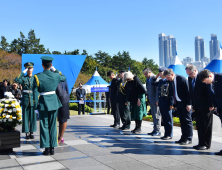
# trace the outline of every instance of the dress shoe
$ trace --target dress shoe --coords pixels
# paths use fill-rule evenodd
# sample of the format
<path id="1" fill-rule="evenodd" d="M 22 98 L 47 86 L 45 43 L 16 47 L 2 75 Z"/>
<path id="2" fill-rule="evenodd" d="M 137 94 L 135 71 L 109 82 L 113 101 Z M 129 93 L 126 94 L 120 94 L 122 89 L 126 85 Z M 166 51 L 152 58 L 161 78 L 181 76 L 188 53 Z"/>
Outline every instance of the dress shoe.
<path id="1" fill-rule="evenodd" d="M 181 139 L 177 141 L 175 141 L 175 143 L 179 144 L 184 141 Z"/>
<path id="2" fill-rule="evenodd" d="M 163 140 L 169 140 L 173 138 L 169 136 L 168 136 L 164 136 L 160 138 Z"/>
<path id="3" fill-rule="evenodd" d="M 129 128 L 125 127 L 121 129 L 122 131 L 129 130 L 131 129 Z"/>
<path id="4" fill-rule="evenodd" d="M 161 136 L 161 132 L 157 132 L 153 134 L 151 135 L 153 136 Z"/>
<path id="5" fill-rule="evenodd" d="M 222 156 L 222 149 L 220 152 L 216 152 L 213 154 L 218 155 Z"/>
<path id="6" fill-rule="evenodd" d="M 196 145 L 192 147 L 195 148 L 193 149 L 197 149 L 200 145 Z"/>
<path id="7" fill-rule="evenodd" d="M 29 133 L 26 133 L 26 139 L 30 139 L 30 137 Z"/>
<path id="8" fill-rule="evenodd" d="M 114 123 L 113 125 L 110 125 L 110 127 L 115 127 Z"/>
<path id="9" fill-rule="evenodd" d="M 45 151 L 43 151 L 43 155 L 50 155 L 50 149 L 49 148 L 45 148 Z"/>
<path id="10" fill-rule="evenodd" d="M 34 137 L 33 132 L 30 132 L 30 139 L 34 139 Z"/>
<path id="11" fill-rule="evenodd" d="M 117 125 L 115 126 L 113 127 L 117 129 L 121 126 Z"/>
<path id="12" fill-rule="evenodd" d="M 51 148 L 50 149 L 50 155 L 54 155 L 54 147 L 53 147 Z"/>
<path id="13" fill-rule="evenodd" d="M 181 141 L 180 145 L 185 145 L 192 144 L 192 141 L 186 140 L 182 142 Z"/>
<path id="14" fill-rule="evenodd" d="M 150 133 L 146 133 L 149 135 L 153 135 L 155 132 L 154 131 Z"/>
<path id="15" fill-rule="evenodd" d="M 137 134 L 141 133 L 141 129 L 140 128 L 136 128 L 134 131 L 135 134 Z"/>
<path id="16" fill-rule="evenodd" d="M 205 146 L 200 146 L 196 149 L 199 150 L 206 150 L 209 149 Z"/>

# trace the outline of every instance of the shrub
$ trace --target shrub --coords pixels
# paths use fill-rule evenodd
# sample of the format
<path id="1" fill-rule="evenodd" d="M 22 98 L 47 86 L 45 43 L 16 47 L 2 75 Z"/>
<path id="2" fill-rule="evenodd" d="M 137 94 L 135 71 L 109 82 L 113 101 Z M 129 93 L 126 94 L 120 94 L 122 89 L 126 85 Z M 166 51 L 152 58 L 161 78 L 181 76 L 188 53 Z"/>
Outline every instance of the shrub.
<path id="1" fill-rule="evenodd" d="M 78 111 L 78 103 L 69 103 L 69 108 L 70 110 L 74 110 Z M 85 106 L 85 111 L 88 112 L 92 112 L 93 110 L 93 109 L 86 105 Z"/>

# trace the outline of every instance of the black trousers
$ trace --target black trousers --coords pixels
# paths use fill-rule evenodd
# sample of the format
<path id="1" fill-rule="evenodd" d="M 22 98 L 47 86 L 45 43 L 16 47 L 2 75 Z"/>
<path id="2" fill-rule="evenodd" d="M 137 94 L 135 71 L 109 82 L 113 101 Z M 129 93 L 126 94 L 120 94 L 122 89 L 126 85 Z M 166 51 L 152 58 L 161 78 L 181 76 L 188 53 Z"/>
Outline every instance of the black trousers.
<path id="1" fill-rule="evenodd" d="M 116 101 L 111 101 L 111 106 L 112 112 L 114 119 L 114 125 L 120 125 L 120 117 L 118 103 L 114 102 Z"/>
<path id="2" fill-rule="evenodd" d="M 162 117 L 162 119 L 164 123 L 164 127 L 165 131 L 164 136 L 168 136 L 173 137 L 173 122 L 172 113 L 172 109 L 171 111 L 169 107 L 171 106 L 167 106 L 163 107 L 159 106 Z"/>
<path id="3" fill-rule="evenodd" d="M 197 130 L 198 134 L 199 144 L 201 146 L 206 146 L 208 148 L 212 147 L 211 146 L 212 135 L 213 113 L 208 110 L 208 109 L 203 110 L 199 111 L 197 107 L 195 110 L 195 115 Z"/>
<path id="4" fill-rule="evenodd" d="M 111 105 L 109 101 L 106 102 L 107 108 L 107 114 L 110 114 L 110 111 Z"/>
<path id="5" fill-rule="evenodd" d="M 177 114 L 180 120 L 181 126 L 181 130 L 182 134 L 181 139 L 183 140 L 187 140 L 192 141 L 193 133 L 193 128 L 192 117 L 192 113 L 187 111 L 186 108 L 186 104 L 185 104 L 182 102 L 177 102 Z"/>
<path id="6" fill-rule="evenodd" d="M 79 104 L 78 102 L 78 115 L 82 114 L 81 113 L 81 107 L 82 109 L 82 113 L 84 116 L 85 112 L 85 103 L 83 104 Z"/>
<path id="7" fill-rule="evenodd" d="M 129 128 L 130 128 L 131 120 L 130 109 L 130 105 L 125 105 L 125 103 L 120 103 L 118 104 L 119 110 L 119 111 L 122 123 L 124 127 Z"/>

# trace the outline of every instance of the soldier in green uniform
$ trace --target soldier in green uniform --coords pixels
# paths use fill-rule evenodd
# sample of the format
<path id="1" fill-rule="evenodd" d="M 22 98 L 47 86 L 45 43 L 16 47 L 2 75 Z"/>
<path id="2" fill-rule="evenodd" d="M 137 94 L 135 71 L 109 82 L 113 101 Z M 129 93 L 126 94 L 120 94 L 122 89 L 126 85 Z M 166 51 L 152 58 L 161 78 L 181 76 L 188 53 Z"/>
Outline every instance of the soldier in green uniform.
<path id="1" fill-rule="evenodd" d="M 36 130 L 36 119 L 35 106 L 34 106 L 37 102 L 38 98 L 38 94 L 34 95 L 36 96 L 36 99 L 32 97 L 34 96 L 33 94 L 37 92 L 35 88 L 34 90 L 33 84 L 34 80 L 34 76 L 32 75 L 34 63 L 30 62 L 24 64 L 25 69 L 19 76 L 15 78 L 15 82 L 16 82 L 22 85 L 23 90 L 22 99 L 22 117 L 23 121 L 22 128 L 22 133 L 26 133 L 26 139 L 34 139 L 33 131 L 34 133 Z M 24 74 L 27 72 L 27 75 Z M 30 131 L 30 135 L 29 133 Z"/>
<path id="2" fill-rule="evenodd" d="M 59 109 L 62 105 L 60 101 L 55 92 L 57 87 L 60 82 L 66 81 L 66 77 L 53 67 L 52 64 L 53 59 L 54 58 L 45 56 L 46 57 L 41 57 L 42 61 L 42 64 L 44 71 L 35 75 L 34 83 L 34 87 L 37 87 L 39 93 L 40 93 L 38 109 L 39 113 L 40 123 L 40 147 L 45 149 L 45 150 L 42 155 L 54 155 L 54 147 L 58 147 L 57 123 L 56 118 L 57 120 L 57 115 L 58 107 Z"/>

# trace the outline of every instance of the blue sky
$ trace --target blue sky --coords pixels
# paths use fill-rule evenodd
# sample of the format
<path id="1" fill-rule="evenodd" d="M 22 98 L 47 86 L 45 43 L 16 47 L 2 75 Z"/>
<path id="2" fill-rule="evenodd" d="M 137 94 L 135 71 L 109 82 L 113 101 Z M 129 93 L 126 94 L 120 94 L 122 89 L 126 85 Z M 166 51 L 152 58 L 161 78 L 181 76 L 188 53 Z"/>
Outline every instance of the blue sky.
<path id="1" fill-rule="evenodd" d="M 41 38 L 41 43 L 51 51 L 57 50 L 62 52 L 67 51 L 72 51 L 77 48 L 81 50 L 86 49 L 89 54 L 93 54 L 100 50 L 104 51 L 112 55 L 124 50 L 129 51 L 132 58 L 136 60 L 141 61 L 145 57 L 159 63 L 158 38 L 158 34 L 163 33 L 167 35 L 173 35 L 177 40 L 177 50 L 178 56 L 181 60 L 186 57 L 189 56 L 194 58 L 195 54 L 194 47 L 194 40 L 195 36 L 201 36 L 205 41 L 205 54 L 209 58 L 209 42 L 211 34 L 217 34 L 219 41 L 222 41 L 222 31 L 221 13 L 222 1 L 220 0 L 162 0 L 157 1 L 145 0 L 65 0 L 61 1 L 57 0 L 40 0 L 36 1 L 20 0 L 10 0 L 6 1 L 1 1 L 1 9 L 0 36 L 5 36 L 9 42 L 18 37 L 21 30 L 26 36 L 30 30 L 34 28 L 37 38 Z"/>

